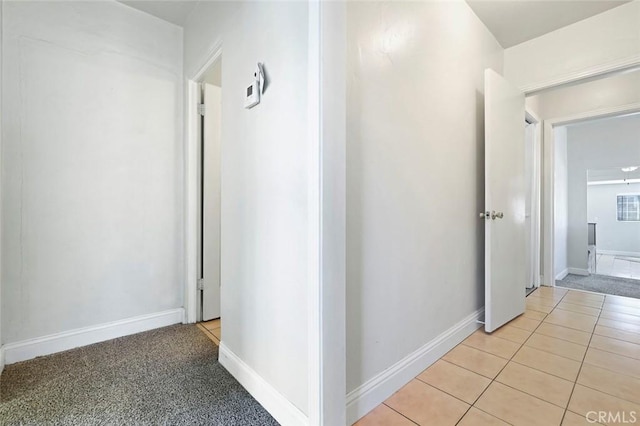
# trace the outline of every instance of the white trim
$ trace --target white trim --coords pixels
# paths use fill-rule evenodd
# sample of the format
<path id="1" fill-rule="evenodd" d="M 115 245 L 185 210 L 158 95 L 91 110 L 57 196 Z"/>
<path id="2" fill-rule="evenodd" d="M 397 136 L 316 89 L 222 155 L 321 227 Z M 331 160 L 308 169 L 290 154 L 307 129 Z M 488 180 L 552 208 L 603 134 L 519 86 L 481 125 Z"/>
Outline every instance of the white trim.
<path id="1" fill-rule="evenodd" d="M 207 54 L 204 58 L 206 58 L 200 68 L 194 73 L 192 75 L 188 80 L 199 81 L 204 78 L 204 75 L 208 70 L 222 55 L 222 42 L 219 42 L 213 45 Z"/>
<path id="2" fill-rule="evenodd" d="M 625 179 L 609 180 L 595 181 L 591 181 L 587 182 L 587 186 L 607 185 L 624 184 L 640 183 L 640 178 L 633 178 L 631 179 Z M 636 194 L 628 194 L 631 195 L 638 195 Z"/>
<path id="3" fill-rule="evenodd" d="M 485 309 L 480 309 L 470 315 L 423 346 L 352 391 L 347 396 L 347 424 L 352 424 L 365 415 L 414 378 L 421 372 L 440 358 L 481 326 L 478 321 L 483 315 Z"/>
<path id="4" fill-rule="evenodd" d="M 585 276 L 589 276 L 590 274 L 588 270 L 587 269 L 579 268 L 575 268 L 569 267 L 568 269 L 567 267 L 568 274 L 571 274 Z"/>
<path id="5" fill-rule="evenodd" d="M 309 420 L 303 413 L 256 372 L 226 346 L 224 342 L 221 342 L 219 348 L 219 361 L 244 388 L 283 426 L 292 426 L 309 425 Z"/>
<path id="6" fill-rule="evenodd" d="M 585 83 L 590 80 L 597 79 L 632 70 L 640 67 L 640 55 L 634 55 L 629 57 L 594 66 L 581 71 L 572 72 L 564 75 L 539 82 L 521 86 L 520 88 L 526 95 L 530 95 L 547 90 L 557 88 L 562 86 Z"/>
<path id="7" fill-rule="evenodd" d="M 620 251 L 612 250 L 608 250 L 598 249 L 598 254 L 608 255 L 619 256 L 636 257 L 640 258 L 640 252 Z"/>
<path id="8" fill-rule="evenodd" d="M 554 184 L 555 160 L 553 138 L 553 126 L 547 121 L 543 121 L 543 169 L 542 184 L 543 188 L 542 193 L 543 252 L 542 256 L 543 270 L 542 274 L 545 279 L 555 277 L 555 260 L 554 256 L 555 248 L 555 191 Z M 544 281 L 547 285 L 555 287 L 555 280 L 549 280 L 550 282 Z"/>
<path id="9" fill-rule="evenodd" d="M 308 110 L 309 123 L 308 180 L 308 219 L 309 305 L 308 309 L 309 379 L 309 424 L 321 426 L 330 426 L 346 424 L 346 189 L 346 46 L 343 41 L 346 30 L 346 4 L 342 2 L 321 2 L 313 0 L 309 4 Z"/>
<path id="10" fill-rule="evenodd" d="M 567 268 L 566 268 L 557 275 L 556 275 L 555 279 L 556 281 L 564 279 L 569 273 L 569 269 Z"/>
<path id="11" fill-rule="evenodd" d="M 321 148 L 322 135 L 321 130 L 322 115 L 321 84 L 321 6 L 319 1 L 308 1 L 308 53 L 307 64 L 308 68 L 307 85 L 308 148 L 307 163 L 307 244 L 308 329 L 308 423 L 314 425 L 322 425 L 323 388 L 322 354 L 323 350 L 322 331 L 322 293 L 321 284 L 322 280 L 321 219 Z"/>
<path id="12" fill-rule="evenodd" d="M 532 207 L 531 218 L 533 225 L 533 239 L 531 242 L 533 245 L 533 262 L 534 280 L 533 284 L 534 288 L 538 288 L 542 283 L 542 281 L 539 273 L 541 268 L 541 221 L 542 213 L 541 182 L 543 149 L 543 140 L 542 136 L 543 130 L 543 124 L 537 114 L 529 109 L 525 108 L 525 118 L 534 126 L 534 154 L 532 170 L 533 171 L 532 202 Z"/>
<path id="13" fill-rule="evenodd" d="M 606 107 L 567 116 L 546 120 L 544 121 L 550 124 L 554 127 L 578 123 L 591 120 L 612 117 L 616 117 L 640 112 L 640 103 L 632 103 L 623 105 L 610 107 Z"/>
<path id="14" fill-rule="evenodd" d="M 0 346 L 0 374 L 1 374 L 4 368 L 5 364 L 5 359 L 4 346 Z"/>
<path id="15" fill-rule="evenodd" d="M 625 115 L 640 112 L 640 103 L 633 103 L 631 104 L 602 108 L 578 114 L 547 120 L 544 121 L 543 151 L 543 164 L 544 168 L 543 183 L 543 220 L 544 225 L 543 272 L 543 277 L 553 277 L 555 268 L 554 261 L 554 230 L 555 226 L 554 207 L 555 202 L 554 197 L 554 165 L 555 161 L 554 148 L 554 127 L 561 126 L 598 118 L 602 118 Z M 550 285 L 555 287 L 555 282 Z"/>
<path id="16" fill-rule="evenodd" d="M 197 142 L 198 136 L 198 127 L 194 118 L 197 114 L 197 102 L 198 84 L 193 81 L 188 80 L 186 89 L 187 99 L 185 123 L 185 186 L 185 293 L 185 319 L 187 323 L 196 323 L 198 315 L 198 292 L 197 288 L 198 272 L 198 199 L 198 155 L 199 151 Z"/>
<path id="17" fill-rule="evenodd" d="M 184 308 L 178 308 L 157 313 L 139 316 L 131 318 L 78 329 L 37 338 L 7 344 L 2 347 L 6 364 L 10 364 L 79 347 L 101 342 L 108 340 L 183 322 L 184 318 Z"/>

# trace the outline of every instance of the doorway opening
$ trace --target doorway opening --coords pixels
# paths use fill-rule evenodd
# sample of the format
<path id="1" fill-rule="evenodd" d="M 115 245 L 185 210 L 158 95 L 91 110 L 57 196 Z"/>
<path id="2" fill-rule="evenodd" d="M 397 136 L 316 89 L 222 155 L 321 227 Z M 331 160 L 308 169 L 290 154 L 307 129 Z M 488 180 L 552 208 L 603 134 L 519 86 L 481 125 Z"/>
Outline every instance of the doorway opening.
<path id="1" fill-rule="evenodd" d="M 554 235 L 556 282 L 558 286 L 591 291 L 612 295 L 640 298 L 640 171 L 640 153 L 636 136 L 640 133 L 640 113 L 624 114 L 586 120 L 555 127 L 554 140 L 557 152 L 555 164 L 554 199 L 555 205 L 554 220 L 556 224 Z"/>
<path id="2" fill-rule="evenodd" d="M 221 162 L 222 56 L 218 54 L 197 80 L 197 100 L 196 116 L 199 146 L 198 151 L 198 232 L 198 260 L 197 319 L 198 325 L 212 341 L 219 345 L 222 338 L 221 302 Z"/>
<path id="3" fill-rule="evenodd" d="M 601 169 L 588 169 L 587 174 L 587 215 L 589 224 L 588 241 L 590 254 L 588 265 L 588 273 L 636 280 L 640 280 L 640 166 L 634 164 L 621 167 Z M 632 158 L 634 154 L 630 153 L 628 162 L 636 162 L 640 165 L 640 158 Z"/>
<path id="4" fill-rule="evenodd" d="M 624 70 L 596 71 L 587 78 L 567 79 L 558 84 L 526 92 L 526 106 L 536 112 L 541 121 L 542 146 L 541 205 L 541 221 L 540 284 L 548 286 L 556 286 L 556 281 L 566 274 L 576 270 L 567 261 L 568 240 L 561 235 L 558 230 L 568 231 L 567 215 L 555 214 L 559 210 L 567 209 L 562 204 L 567 197 L 567 185 L 558 185 L 557 182 L 567 180 L 566 169 L 558 168 L 556 164 L 566 161 L 566 129 L 579 124 L 594 120 L 610 119 L 640 112 L 640 99 L 635 89 L 640 81 L 640 75 L 636 66 Z M 580 268 L 585 276 L 588 272 L 588 226 L 585 200 L 583 209 L 584 223 L 580 227 L 584 234 L 582 243 L 584 249 L 580 254 L 584 266 Z M 605 167 L 622 167 L 629 166 L 634 162 L 628 159 L 621 164 L 610 164 Z M 609 135 L 604 138 L 610 143 L 615 143 L 617 139 Z M 585 169 L 582 179 L 586 188 L 587 170 Z"/>

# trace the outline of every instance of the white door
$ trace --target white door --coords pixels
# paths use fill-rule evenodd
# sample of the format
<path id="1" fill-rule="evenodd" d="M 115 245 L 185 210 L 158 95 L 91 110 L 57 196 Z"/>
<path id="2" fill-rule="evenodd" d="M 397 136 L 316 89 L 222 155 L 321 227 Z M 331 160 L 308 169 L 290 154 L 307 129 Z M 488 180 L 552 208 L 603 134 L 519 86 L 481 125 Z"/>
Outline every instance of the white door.
<path id="1" fill-rule="evenodd" d="M 525 111 L 525 99 L 523 93 L 494 71 L 487 68 L 485 72 L 485 270 L 485 331 L 492 332 L 524 312 L 525 306 L 525 283 L 527 274 L 525 200 L 526 195 L 525 180 L 525 133 L 524 129 Z"/>
<path id="2" fill-rule="evenodd" d="M 202 267 L 203 280 L 202 305 L 203 321 L 221 317 L 220 298 L 220 243 L 221 201 L 220 161 L 221 147 L 221 88 L 208 84 L 203 84 L 204 102 L 203 136 L 202 157 L 203 174 L 202 189 L 202 218 L 203 224 Z"/>

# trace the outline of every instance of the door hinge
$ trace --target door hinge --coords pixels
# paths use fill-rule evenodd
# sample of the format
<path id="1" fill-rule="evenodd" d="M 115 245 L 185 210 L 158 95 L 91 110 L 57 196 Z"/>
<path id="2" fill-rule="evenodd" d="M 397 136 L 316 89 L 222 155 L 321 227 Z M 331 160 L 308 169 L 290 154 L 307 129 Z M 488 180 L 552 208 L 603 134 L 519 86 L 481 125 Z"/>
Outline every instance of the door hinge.
<path id="1" fill-rule="evenodd" d="M 206 108 L 205 109 L 205 104 L 201 103 L 202 104 L 198 104 L 197 110 L 199 115 L 204 116 Z"/>
<path id="2" fill-rule="evenodd" d="M 201 278 L 197 280 L 197 286 L 198 290 L 204 290 L 204 280 L 205 279 Z"/>

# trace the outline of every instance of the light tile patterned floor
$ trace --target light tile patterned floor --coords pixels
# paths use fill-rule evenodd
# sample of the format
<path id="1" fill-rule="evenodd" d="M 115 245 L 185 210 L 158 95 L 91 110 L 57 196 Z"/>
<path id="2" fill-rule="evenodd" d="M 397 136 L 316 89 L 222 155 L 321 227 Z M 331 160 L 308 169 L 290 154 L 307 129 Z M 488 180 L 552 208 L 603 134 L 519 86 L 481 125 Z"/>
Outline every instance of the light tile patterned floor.
<path id="1" fill-rule="evenodd" d="M 214 320 L 205 322 L 197 323 L 198 328 L 200 328 L 205 334 L 209 338 L 217 345 L 220 346 L 221 332 L 221 319 Z"/>
<path id="2" fill-rule="evenodd" d="M 633 411 L 640 425 L 640 300 L 543 286 L 526 298 L 526 313 L 490 335 L 478 330 L 358 422 L 357 426 L 461 425 L 465 426 L 502 425 L 508 424 L 529 426 L 576 425 L 595 424 L 586 420 L 585 415 L 592 410 L 620 413 L 619 423 L 631 424 Z"/>
<path id="3" fill-rule="evenodd" d="M 596 267 L 594 273 L 601 275 L 605 275 L 618 277 L 638 279 L 640 280 L 640 258 L 629 256 L 619 256 L 598 254 L 596 260 Z"/>

